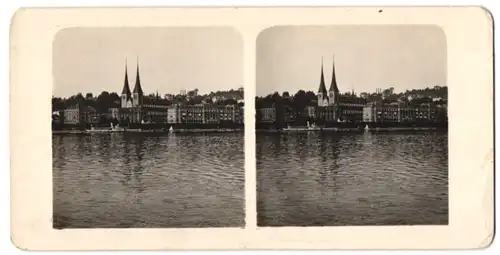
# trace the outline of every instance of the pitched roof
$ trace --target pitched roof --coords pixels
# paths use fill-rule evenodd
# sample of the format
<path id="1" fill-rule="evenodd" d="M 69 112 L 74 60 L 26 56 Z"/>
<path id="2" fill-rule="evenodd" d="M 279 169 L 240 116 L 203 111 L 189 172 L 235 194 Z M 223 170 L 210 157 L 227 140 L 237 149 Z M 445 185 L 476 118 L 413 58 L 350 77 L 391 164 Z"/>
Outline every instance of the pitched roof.
<path id="1" fill-rule="evenodd" d="M 127 95 L 127 97 L 130 97 L 131 92 L 130 91 L 129 83 L 128 79 L 127 64 L 125 64 L 125 77 L 124 84 L 122 92 L 122 95 Z"/>
<path id="2" fill-rule="evenodd" d="M 135 86 L 133 92 L 134 93 L 143 94 L 143 91 L 141 86 L 139 70 L 139 63 L 137 58 L 137 68 L 136 77 Z"/>
<path id="3" fill-rule="evenodd" d="M 332 77 L 331 84 L 329 90 L 330 91 L 340 92 L 339 91 L 338 87 L 337 85 L 335 69 L 335 64 L 333 60 L 332 69 Z"/>
<path id="4" fill-rule="evenodd" d="M 323 63 L 321 63 L 321 68 L 320 85 L 318 91 L 318 93 L 321 93 L 326 94 L 327 92 L 324 79 L 323 67 Z"/>

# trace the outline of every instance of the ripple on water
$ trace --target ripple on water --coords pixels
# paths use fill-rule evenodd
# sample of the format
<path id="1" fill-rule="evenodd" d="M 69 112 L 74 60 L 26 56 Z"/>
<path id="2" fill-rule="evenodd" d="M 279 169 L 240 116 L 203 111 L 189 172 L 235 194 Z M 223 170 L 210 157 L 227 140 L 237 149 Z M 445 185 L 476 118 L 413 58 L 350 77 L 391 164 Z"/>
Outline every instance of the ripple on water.
<path id="1" fill-rule="evenodd" d="M 174 136 L 146 134 L 105 134 L 88 136 L 68 135 L 53 135 L 54 228 L 106 228 L 129 227 L 244 227 L 244 171 L 243 134 L 214 134 L 178 135 Z"/>
<path id="2" fill-rule="evenodd" d="M 447 133 L 429 133 L 407 134 L 398 133 L 378 134 L 318 134 L 257 134 L 257 152 L 258 226 L 324 226 L 357 225 L 448 224 L 448 174 Z"/>

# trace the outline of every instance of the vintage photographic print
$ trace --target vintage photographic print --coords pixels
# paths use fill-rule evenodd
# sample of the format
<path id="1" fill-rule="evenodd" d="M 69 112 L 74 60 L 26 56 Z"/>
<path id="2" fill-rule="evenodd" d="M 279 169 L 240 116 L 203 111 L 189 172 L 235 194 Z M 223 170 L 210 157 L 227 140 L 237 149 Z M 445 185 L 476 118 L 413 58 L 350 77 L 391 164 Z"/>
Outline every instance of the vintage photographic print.
<path id="1" fill-rule="evenodd" d="M 256 125 L 258 226 L 342 226 L 365 225 L 437 225 L 448 224 L 448 125 L 447 109 L 448 95 L 446 68 L 446 39 L 443 30 L 436 26 L 378 26 L 278 26 L 263 30 L 257 40 L 257 70 Z"/>
<path id="2" fill-rule="evenodd" d="M 244 227 L 244 107 L 242 38 L 233 28 L 68 28 L 56 34 L 53 46 L 53 70 L 54 84 L 52 104 L 53 194 L 53 227 L 57 229 L 72 228 L 175 228 Z"/>
<path id="3" fill-rule="evenodd" d="M 10 39 L 11 241 L 19 249 L 35 251 L 286 250 L 336 250 L 473 249 L 489 247 L 494 237 L 494 128 L 493 18 L 485 8 L 476 7 L 227 7 L 55 8 L 22 8 L 12 18 Z"/>

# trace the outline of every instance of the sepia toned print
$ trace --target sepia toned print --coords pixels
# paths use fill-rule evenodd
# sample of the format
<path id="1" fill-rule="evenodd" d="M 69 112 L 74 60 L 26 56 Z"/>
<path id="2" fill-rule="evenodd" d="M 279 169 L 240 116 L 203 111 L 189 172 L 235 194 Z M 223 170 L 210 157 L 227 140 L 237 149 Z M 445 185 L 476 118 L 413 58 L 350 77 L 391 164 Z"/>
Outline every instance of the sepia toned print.
<path id="1" fill-rule="evenodd" d="M 494 238 L 493 51 L 493 19 L 484 7 L 325 7 L 117 8 L 22 8 L 13 16 L 10 32 L 11 241 L 19 249 L 36 251 L 301 249 L 305 250 L 428 249 L 475 249 L 488 247 Z M 435 108 L 440 104 L 439 119 L 446 113 L 448 122 L 419 123 L 409 127 L 399 123 L 399 116 L 416 117 L 415 93 L 444 93 L 447 100 L 433 99 Z M 224 121 L 226 106 L 242 103 L 236 92 L 252 99 L 244 102 L 244 125 Z M 175 110 L 159 111 L 166 101 L 181 99 L 191 97 L 196 104 L 185 103 L 186 123 L 171 123 L 183 114 Z M 350 93 L 366 100 L 366 120 L 356 125 L 348 120 L 359 119 L 359 105 L 344 101 Z M 275 107 L 281 128 L 261 120 L 260 109 Z M 141 108 L 133 96 L 138 75 L 143 94 Z M 298 117 L 300 102 L 313 110 L 306 121 Z M 83 120 L 96 123 L 75 124 L 69 129 L 62 122 L 67 109 L 69 121 Z M 211 111 L 195 107 L 199 101 L 210 102 L 207 97 L 212 97 Z M 88 107 L 89 114 L 75 114 L 75 105 Z M 336 81 L 338 95 L 329 96 L 332 80 Z M 326 93 L 319 93 L 322 71 Z M 391 104 L 394 96 L 401 97 L 401 104 Z M 426 110 L 418 108 L 418 117 L 425 116 Z M 125 75 L 128 79 L 130 97 L 125 88 Z M 285 115 L 284 104 L 294 110 Z M 67 104 L 83 99 L 85 104 Z M 138 125 L 142 132 L 132 132 Z"/>
<path id="2" fill-rule="evenodd" d="M 257 74 L 256 123 L 258 226 L 340 226 L 363 225 L 437 225 L 448 224 L 448 155 L 446 61 L 446 42 L 443 31 L 433 26 L 343 26 L 313 27 L 290 26 L 270 28 L 262 32 L 257 41 Z"/>
<path id="3" fill-rule="evenodd" d="M 84 28 L 62 30 L 54 42 L 54 71 L 55 85 L 52 99 L 53 199 L 53 228 L 183 228 L 244 226 L 244 180 L 242 56 L 242 48 L 239 36 L 234 30 L 225 28 L 154 28 Z"/>

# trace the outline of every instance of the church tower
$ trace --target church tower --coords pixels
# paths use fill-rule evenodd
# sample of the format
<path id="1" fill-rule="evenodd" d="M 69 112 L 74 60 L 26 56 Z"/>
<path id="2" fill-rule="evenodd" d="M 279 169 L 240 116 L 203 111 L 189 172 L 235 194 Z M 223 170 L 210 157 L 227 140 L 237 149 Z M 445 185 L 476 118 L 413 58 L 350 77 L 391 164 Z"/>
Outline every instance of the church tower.
<path id="1" fill-rule="evenodd" d="M 139 60 L 137 56 L 137 66 L 136 77 L 135 86 L 132 94 L 133 96 L 133 105 L 136 106 L 141 106 L 143 103 L 143 91 L 141 86 L 139 68 Z"/>
<path id="2" fill-rule="evenodd" d="M 121 106 L 122 108 L 126 108 L 128 107 L 127 105 L 128 103 L 131 99 L 131 93 L 129 85 L 127 69 L 127 61 L 125 64 L 125 77 L 123 89 L 121 95 Z"/>
<path id="3" fill-rule="evenodd" d="M 334 105 L 338 103 L 339 103 L 339 90 L 337 85 L 335 69 L 335 59 L 333 62 L 332 73 L 332 77 L 330 86 L 329 91 L 329 105 Z"/>
<path id="4" fill-rule="evenodd" d="M 321 68 L 320 85 L 319 87 L 317 96 L 318 100 L 318 106 L 327 106 L 328 104 L 327 92 L 324 79 L 323 66 L 323 60 L 322 58 Z"/>

